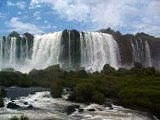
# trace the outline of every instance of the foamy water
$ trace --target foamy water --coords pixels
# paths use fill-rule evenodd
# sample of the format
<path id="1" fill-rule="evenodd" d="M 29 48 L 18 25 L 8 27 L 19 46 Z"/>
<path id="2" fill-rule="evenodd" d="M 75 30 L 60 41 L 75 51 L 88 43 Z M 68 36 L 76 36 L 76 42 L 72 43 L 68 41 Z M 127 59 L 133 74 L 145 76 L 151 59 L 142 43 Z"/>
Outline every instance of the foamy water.
<path id="1" fill-rule="evenodd" d="M 83 108 L 84 111 L 79 113 L 77 109 L 74 113 L 70 114 L 72 115 L 67 115 L 65 112 L 65 108 L 68 106 L 76 104 L 62 99 L 55 99 L 51 97 L 50 92 L 46 91 L 43 92 L 36 92 L 35 94 L 29 95 L 26 97 L 21 97 L 17 99 L 14 100 L 14 101 L 17 105 L 21 106 L 21 109 L 15 110 L 6 108 L 6 105 L 4 108 L 0 108 L 0 120 L 7 120 L 12 117 L 15 116 L 19 116 L 24 115 L 28 117 L 32 120 L 153 120 L 153 119 L 149 117 L 147 113 L 144 113 L 128 109 L 118 106 L 112 105 L 113 109 L 99 105 L 95 104 L 88 105 L 88 106 L 83 104 L 79 104 L 81 108 Z M 31 105 L 34 107 L 31 109 L 25 109 L 27 105 Z M 5 106 L 6 104 L 11 101 L 7 98 L 5 98 Z M 93 109 L 96 111 L 89 111 L 89 109 Z M 26 105 L 23 103 L 27 102 L 28 104 Z"/>

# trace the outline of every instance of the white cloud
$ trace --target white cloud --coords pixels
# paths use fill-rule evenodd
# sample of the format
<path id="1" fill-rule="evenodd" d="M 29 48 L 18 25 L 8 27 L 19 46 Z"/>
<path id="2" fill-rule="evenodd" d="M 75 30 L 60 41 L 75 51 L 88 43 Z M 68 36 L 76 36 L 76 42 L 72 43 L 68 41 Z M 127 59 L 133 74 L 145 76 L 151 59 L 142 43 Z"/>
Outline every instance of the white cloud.
<path id="1" fill-rule="evenodd" d="M 9 25 L 11 29 L 9 30 L 11 31 L 15 31 L 23 33 L 26 32 L 35 33 L 33 34 L 39 33 L 43 33 L 43 31 L 35 25 L 33 24 L 20 21 L 21 20 L 17 17 L 12 17 L 10 21 L 9 20 Z"/>
<path id="2" fill-rule="evenodd" d="M 133 31 L 131 32 L 139 31 L 147 29 L 148 33 L 152 33 L 152 29 L 144 28 L 147 27 L 151 28 L 156 28 L 155 30 L 159 30 L 155 32 L 160 31 L 160 28 L 158 29 L 157 26 L 160 26 L 160 20 L 159 22 L 160 16 L 160 0 L 109 0 L 31 0 L 31 7 L 33 8 L 37 6 L 47 5 L 51 7 L 60 17 L 69 21 L 87 22 L 90 23 L 97 29 L 105 27 L 111 27 L 115 29 L 120 29 L 126 27 L 133 29 Z M 153 21 L 148 23 L 143 20 L 146 20 Z M 143 26 L 145 27 L 140 28 L 134 26 Z M 153 22 L 157 24 L 157 25 L 153 24 Z"/>
<path id="3" fill-rule="evenodd" d="M 22 1 L 16 2 L 15 3 L 10 1 L 7 1 L 7 5 L 9 6 L 18 7 L 18 8 L 23 10 L 24 9 L 26 8 L 26 2 Z"/>
<path id="4" fill-rule="evenodd" d="M 146 18 L 143 18 L 142 21 L 142 23 L 138 23 L 134 25 L 134 30 L 135 34 L 137 32 L 143 32 L 151 34 L 157 36 L 157 37 L 160 36 L 160 29 L 159 25 L 155 25 L 157 24 L 153 22 L 153 21 Z"/>
<path id="5" fill-rule="evenodd" d="M 140 1 L 138 0 L 134 0 L 132 3 L 131 0 L 123 0 L 118 2 L 117 0 L 92 0 L 94 1 L 86 0 L 32 0 L 31 2 L 31 6 L 42 4 L 46 3 L 47 4 L 52 7 L 53 10 L 57 11 L 58 14 L 63 18 L 68 18 L 66 19 L 70 21 L 74 20 L 82 22 L 83 21 L 89 21 L 91 22 L 100 24 L 102 26 L 106 25 L 109 26 L 115 27 L 120 25 L 123 24 L 123 16 L 129 12 L 133 12 L 134 9 L 130 9 L 129 5 L 131 4 L 135 4 L 136 2 L 134 1 Z"/>

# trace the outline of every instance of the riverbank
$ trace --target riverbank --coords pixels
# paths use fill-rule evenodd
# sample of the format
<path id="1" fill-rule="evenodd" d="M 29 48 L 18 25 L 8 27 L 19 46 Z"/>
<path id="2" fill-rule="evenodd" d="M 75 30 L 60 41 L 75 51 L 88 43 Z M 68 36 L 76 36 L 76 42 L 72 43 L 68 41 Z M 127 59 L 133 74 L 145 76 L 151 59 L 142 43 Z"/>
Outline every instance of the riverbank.
<path id="1" fill-rule="evenodd" d="M 87 73 L 83 70 L 72 72 L 73 71 L 67 72 L 62 70 L 57 66 L 51 66 L 44 70 L 33 70 L 28 74 L 23 74 L 19 72 L 0 72 L 0 85 L 6 86 L 6 87 L 14 85 L 21 86 L 21 87 L 38 86 L 50 88 L 52 96 L 56 98 L 62 97 L 61 96 L 65 87 L 69 91 L 69 96 L 68 100 L 71 101 L 84 103 L 88 104 L 93 103 L 102 104 L 106 104 L 106 98 L 110 98 L 114 100 L 115 103 L 124 106 L 140 110 L 146 111 L 155 115 L 160 119 L 160 103 L 159 99 L 160 95 L 160 73 L 154 70 L 154 68 L 143 68 L 140 64 L 136 64 L 135 67 L 130 70 L 122 69 L 116 70 L 112 68 L 108 65 L 106 65 L 101 73 Z"/>

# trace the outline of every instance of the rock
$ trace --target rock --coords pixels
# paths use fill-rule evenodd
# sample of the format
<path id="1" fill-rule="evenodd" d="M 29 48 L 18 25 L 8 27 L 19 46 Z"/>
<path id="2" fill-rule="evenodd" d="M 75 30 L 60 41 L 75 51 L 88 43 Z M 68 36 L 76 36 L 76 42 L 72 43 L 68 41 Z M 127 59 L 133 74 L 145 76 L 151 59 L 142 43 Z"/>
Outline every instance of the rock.
<path id="1" fill-rule="evenodd" d="M 112 105 L 113 103 L 111 99 L 107 99 L 105 103 L 105 107 L 108 107 L 109 109 L 113 109 Z"/>
<path id="2" fill-rule="evenodd" d="M 68 115 L 71 114 L 77 110 L 75 109 L 79 109 L 80 106 L 78 105 L 72 105 L 68 106 L 65 110 L 65 111 Z"/>
<path id="3" fill-rule="evenodd" d="M 113 108 L 111 104 L 110 104 L 109 104 L 105 107 L 108 107 L 111 111 Z"/>
<path id="4" fill-rule="evenodd" d="M 83 112 L 84 110 L 85 109 L 82 108 L 78 109 L 79 112 Z"/>
<path id="5" fill-rule="evenodd" d="M 24 105 L 28 105 L 28 102 L 24 102 Z"/>
<path id="6" fill-rule="evenodd" d="M 113 109 L 112 105 L 108 108 L 111 110 Z"/>
<path id="7" fill-rule="evenodd" d="M 33 109 L 33 107 L 34 106 L 30 105 L 26 108 L 31 109 Z"/>
<path id="8" fill-rule="evenodd" d="M 112 104 L 105 104 L 105 106 L 109 108 L 109 109 L 113 109 Z"/>
<path id="9" fill-rule="evenodd" d="M 104 65 L 102 72 L 105 73 L 111 73 L 115 72 L 115 69 L 108 64 Z"/>
<path id="10" fill-rule="evenodd" d="M 21 107 L 15 103 L 11 102 L 10 101 L 7 105 L 7 108 L 13 109 L 17 109 Z"/>
<path id="11" fill-rule="evenodd" d="M 87 110 L 89 111 L 93 112 L 91 111 L 97 111 L 93 108 Z"/>

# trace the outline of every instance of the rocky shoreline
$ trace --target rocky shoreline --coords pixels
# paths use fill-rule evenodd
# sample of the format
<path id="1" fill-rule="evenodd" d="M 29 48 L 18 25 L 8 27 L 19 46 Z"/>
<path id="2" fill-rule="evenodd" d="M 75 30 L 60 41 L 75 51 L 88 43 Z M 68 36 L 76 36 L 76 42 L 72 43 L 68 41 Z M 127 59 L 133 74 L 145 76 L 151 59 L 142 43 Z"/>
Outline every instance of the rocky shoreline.
<path id="1" fill-rule="evenodd" d="M 141 120 L 157 120 L 156 118 L 152 117 L 147 113 L 129 109 L 121 107 L 122 106 L 117 106 L 111 103 L 111 99 L 110 101 L 109 99 L 106 105 L 90 104 L 86 105 L 86 104 L 70 102 L 65 100 L 62 98 L 52 98 L 49 93 L 50 92 L 44 91 L 44 89 L 36 91 L 37 89 L 36 87 L 33 94 L 33 92 L 30 93 L 32 94 L 27 95 L 24 93 L 27 97 L 23 96 L 16 98 L 12 99 L 5 98 L 5 106 L 4 108 L 0 108 L 0 118 L 1 120 L 3 115 L 4 119 L 5 120 L 9 120 L 5 118 L 6 115 L 13 116 L 17 116 L 24 115 L 28 117 L 32 120 L 47 120 L 55 118 L 58 120 L 81 120 L 79 119 L 93 120 L 100 119 L 100 120 L 104 119 L 117 120 L 120 118 L 124 120 L 128 120 L 131 118 L 134 120 L 140 119 Z M 16 87 L 9 89 L 15 91 Z M 30 88 L 25 88 L 26 91 L 29 90 L 30 92 Z M 34 111 L 34 115 L 31 115 L 32 111 Z M 18 90 L 22 89 L 23 90 L 24 88 L 17 88 Z M 34 88 L 35 87 L 31 88 L 34 89 Z"/>

